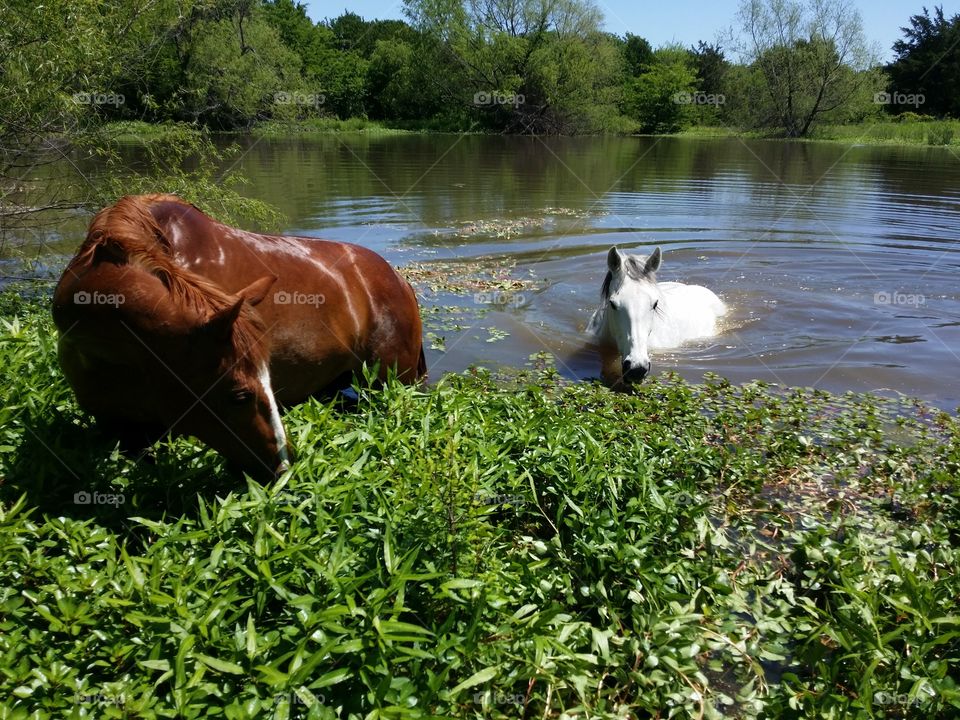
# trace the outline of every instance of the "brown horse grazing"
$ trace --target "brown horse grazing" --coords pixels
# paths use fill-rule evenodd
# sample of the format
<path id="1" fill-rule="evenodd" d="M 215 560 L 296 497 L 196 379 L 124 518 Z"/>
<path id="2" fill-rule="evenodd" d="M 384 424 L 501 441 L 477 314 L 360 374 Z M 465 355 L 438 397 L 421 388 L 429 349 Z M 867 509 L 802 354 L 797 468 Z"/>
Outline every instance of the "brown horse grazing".
<path id="1" fill-rule="evenodd" d="M 248 473 L 266 478 L 287 464 L 288 446 L 277 406 L 296 404 L 313 395 L 346 387 L 363 364 L 379 362 L 381 380 L 394 367 L 400 380 L 411 383 L 426 375 L 419 311 L 414 291 L 382 257 L 357 245 L 306 238 L 258 235 L 227 227 L 172 195 L 127 196 L 95 216 L 84 243 L 63 274 L 54 292 L 53 317 L 59 332 L 59 362 L 82 407 L 125 444 L 147 445 L 168 433 L 197 436 Z"/>

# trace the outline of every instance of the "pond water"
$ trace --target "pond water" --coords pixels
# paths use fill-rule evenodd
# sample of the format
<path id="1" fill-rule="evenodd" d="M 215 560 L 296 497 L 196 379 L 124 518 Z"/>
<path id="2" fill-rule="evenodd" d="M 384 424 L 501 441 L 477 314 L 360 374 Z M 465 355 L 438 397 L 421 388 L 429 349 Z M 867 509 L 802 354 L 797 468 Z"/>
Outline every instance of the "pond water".
<path id="1" fill-rule="evenodd" d="M 397 265 L 419 262 L 514 262 L 513 275 L 533 282 L 498 306 L 483 303 L 491 297 L 424 292 L 423 304 L 467 308 L 459 326 L 432 327 L 427 360 L 433 377 L 472 366 L 525 366 L 533 353 L 550 352 L 561 374 L 579 379 L 599 375 L 599 358 L 584 346 L 582 330 L 598 301 L 609 246 L 645 253 L 660 245 L 665 253 L 660 279 L 703 284 L 717 292 L 732 308 L 719 337 L 653 356 L 653 371 L 673 370 L 695 381 L 711 370 L 737 382 L 753 379 L 839 391 L 851 390 L 914 395 L 951 410 L 960 402 L 960 157 L 948 148 L 852 146 L 836 144 L 728 139 L 632 138 L 544 138 L 438 135 L 333 135 L 290 139 L 245 139 L 240 168 L 252 181 L 243 191 L 276 205 L 289 218 L 284 232 L 355 242 L 373 248 Z M 64 248 L 72 252 L 80 238 L 66 238 Z"/>

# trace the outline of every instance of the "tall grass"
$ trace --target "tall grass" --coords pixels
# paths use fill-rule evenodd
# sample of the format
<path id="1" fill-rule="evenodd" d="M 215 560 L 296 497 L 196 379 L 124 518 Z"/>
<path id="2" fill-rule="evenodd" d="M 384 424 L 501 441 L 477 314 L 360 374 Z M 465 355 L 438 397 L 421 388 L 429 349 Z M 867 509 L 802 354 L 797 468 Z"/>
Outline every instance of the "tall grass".
<path id="1" fill-rule="evenodd" d="M 952 145 L 955 139 L 960 138 L 960 120 L 939 120 L 906 114 L 907 118 L 900 120 L 885 120 L 849 125 L 830 125 L 817 128 L 814 134 L 815 139 L 843 140 L 864 143 L 897 144 L 908 144 L 938 146 Z"/>
<path id="2" fill-rule="evenodd" d="M 231 477 L 215 454 L 188 440 L 166 441 L 138 461 L 120 454 L 77 408 L 56 366 L 54 332 L 43 305 L 9 299 L 0 334 L 3 398 L 0 453 L 0 717 L 136 717 L 315 718 L 956 717 L 958 709 L 960 524 L 957 419 L 913 405 L 751 384 L 737 388 L 716 377 L 697 387 L 669 375 L 645 384 L 635 395 L 618 395 L 591 384 L 566 385 L 547 372 L 528 372 L 506 381 L 482 372 L 443 379 L 430 388 L 359 386 L 356 407 L 310 401 L 284 417 L 300 460 L 268 487 Z"/>

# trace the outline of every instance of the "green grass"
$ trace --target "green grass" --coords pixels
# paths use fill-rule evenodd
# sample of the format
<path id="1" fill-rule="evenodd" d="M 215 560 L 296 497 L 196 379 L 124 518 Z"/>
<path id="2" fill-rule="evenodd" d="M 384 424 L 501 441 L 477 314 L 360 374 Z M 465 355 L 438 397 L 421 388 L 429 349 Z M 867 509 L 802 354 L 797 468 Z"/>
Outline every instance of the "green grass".
<path id="1" fill-rule="evenodd" d="M 519 372 L 508 380 L 480 371 L 417 389 L 392 383 L 378 392 L 361 388 L 355 409 L 310 401 L 287 413 L 285 421 L 300 458 L 289 472 L 268 487 L 230 477 L 218 456 L 190 440 L 164 441 L 139 463 L 124 456 L 79 412 L 56 366 L 54 329 L 43 304 L 6 295 L 0 333 L 3 398 L 0 428 L 0 717 L 116 717 L 333 718 L 956 717 L 960 702 L 960 579 L 960 426 L 955 418 L 909 402 L 729 383 L 717 378 L 698 386 L 665 375 L 624 396 L 589 383 L 563 384 L 548 370 Z M 113 504 L 74 504 L 74 493 L 96 491 Z"/>
<path id="2" fill-rule="evenodd" d="M 286 137 L 306 134 L 349 133 L 358 132 L 379 135 L 403 134 L 409 131 L 385 126 L 381 123 L 363 118 L 353 118 L 342 120 L 335 118 L 313 118 L 299 121 L 268 121 L 261 123 L 254 127 L 253 134 L 269 137 Z"/>
<path id="3" fill-rule="evenodd" d="M 884 119 L 845 125 L 817 125 L 807 140 L 830 141 L 871 145 L 904 145 L 957 146 L 960 141 L 960 120 L 941 120 L 905 113 L 900 120 Z M 705 126 L 695 125 L 672 136 L 699 138 L 724 138 L 729 137 L 782 139 L 782 137 L 764 131 L 747 131 L 724 126 Z"/>
<path id="4" fill-rule="evenodd" d="M 746 131 L 741 131 L 730 127 L 720 126 L 695 125 L 684 129 L 673 135 L 680 137 L 707 138 L 748 137 L 756 136 Z"/>
<path id="5" fill-rule="evenodd" d="M 198 127 L 187 123 L 168 122 L 154 123 L 136 120 L 124 120 L 105 123 L 101 129 L 103 134 L 116 140 L 136 141 L 164 139 L 181 131 L 183 127 L 190 128 Z"/>
<path id="6" fill-rule="evenodd" d="M 813 134 L 813 139 L 835 140 L 868 144 L 902 144 L 940 146 L 960 144 L 960 120 L 941 120 L 905 113 L 901 120 L 881 120 L 874 122 L 869 121 L 852 125 L 829 125 L 818 127 Z"/>

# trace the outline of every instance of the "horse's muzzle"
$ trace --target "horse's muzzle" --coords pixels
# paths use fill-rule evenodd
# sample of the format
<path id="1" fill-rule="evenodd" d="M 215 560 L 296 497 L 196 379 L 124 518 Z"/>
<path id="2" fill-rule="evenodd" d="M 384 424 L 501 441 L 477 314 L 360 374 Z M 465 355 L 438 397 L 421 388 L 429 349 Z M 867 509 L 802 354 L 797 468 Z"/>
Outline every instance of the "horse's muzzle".
<path id="1" fill-rule="evenodd" d="M 649 363 L 645 364 L 633 363 L 625 359 L 622 364 L 622 373 L 623 381 L 627 383 L 636 383 L 641 381 L 649 371 L 650 367 Z"/>

